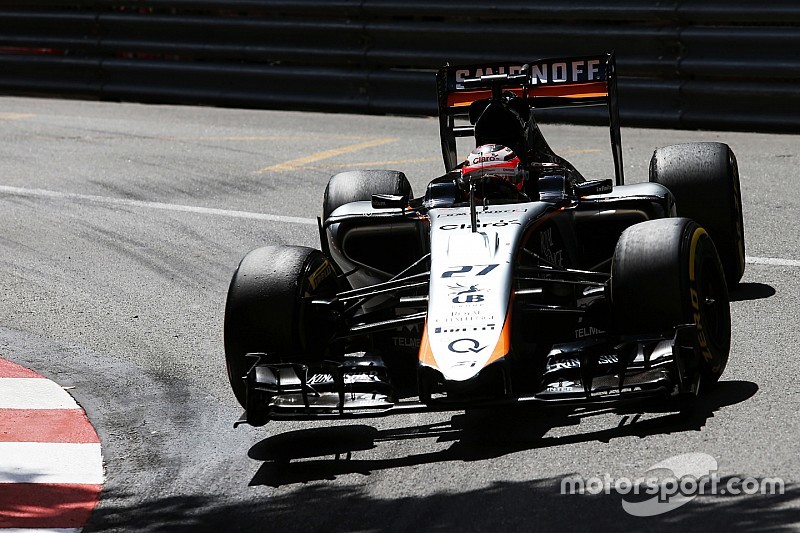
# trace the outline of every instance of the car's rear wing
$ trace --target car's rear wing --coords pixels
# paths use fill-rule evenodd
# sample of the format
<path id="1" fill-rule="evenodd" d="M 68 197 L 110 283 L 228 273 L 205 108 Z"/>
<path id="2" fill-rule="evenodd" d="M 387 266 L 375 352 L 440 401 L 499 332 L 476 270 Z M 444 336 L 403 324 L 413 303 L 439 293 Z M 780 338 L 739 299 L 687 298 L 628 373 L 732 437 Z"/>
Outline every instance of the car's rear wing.
<path id="1" fill-rule="evenodd" d="M 607 55 L 546 59 L 526 63 L 516 62 L 454 66 L 446 65 L 437 72 L 437 85 L 441 143 L 445 167 L 449 172 L 457 166 L 456 138 L 475 135 L 473 125 L 457 126 L 454 119 L 458 116 L 467 115 L 471 104 L 476 101 L 492 97 L 493 93 L 510 91 L 525 99 L 532 109 L 594 105 L 607 105 L 609 111 L 611 144 L 615 167 L 617 186 L 624 183 L 616 81 L 615 60 L 613 53 Z"/>

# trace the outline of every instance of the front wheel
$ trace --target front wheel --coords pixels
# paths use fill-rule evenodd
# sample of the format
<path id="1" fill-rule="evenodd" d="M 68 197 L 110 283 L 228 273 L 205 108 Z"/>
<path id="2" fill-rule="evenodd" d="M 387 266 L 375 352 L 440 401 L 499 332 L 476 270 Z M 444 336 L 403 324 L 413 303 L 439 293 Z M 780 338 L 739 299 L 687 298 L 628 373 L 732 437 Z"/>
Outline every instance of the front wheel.
<path id="1" fill-rule="evenodd" d="M 241 405 L 247 409 L 245 377 L 255 361 L 246 354 L 258 352 L 266 353 L 277 360 L 284 358 L 296 362 L 311 359 L 321 360 L 328 355 L 329 343 L 335 326 L 310 303 L 311 296 L 330 296 L 337 292 L 337 281 L 331 264 L 321 252 L 310 248 L 297 246 L 265 246 L 249 252 L 241 261 L 231 280 L 225 309 L 224 342 L 228 377 L 235 396 Z"/>
<path id="2" fill-rule="evenodd" d="M 728 362 L 731 338 L 731 323 L 729 298 L 721 263 L 714 244 L 707 232 L 694 221 L 684 218 L 668 218 L 640 223 L 630 227 L 623 232 L 616 246 L 612 265 L 611 294 L 612 306 L 618 328 L 622 333 L 635 334 L 665 332 L 681 324 L 693 324 L 699 353 L 694 363 L 699 372 L 700 390 L 715 385 Z"/>

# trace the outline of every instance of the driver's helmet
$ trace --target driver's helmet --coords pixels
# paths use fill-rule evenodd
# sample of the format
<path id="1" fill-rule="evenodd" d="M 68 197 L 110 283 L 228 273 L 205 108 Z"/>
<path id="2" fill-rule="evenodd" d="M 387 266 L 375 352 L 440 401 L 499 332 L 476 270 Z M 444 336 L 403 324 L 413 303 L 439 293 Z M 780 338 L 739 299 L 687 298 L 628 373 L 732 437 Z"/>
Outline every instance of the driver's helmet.
<path id="1" fill-rule="evenodd" d="M 521 192 L 524 184 L 524 171 L 519 157 L 508 147 L 497 144 L 487 144 L 477 147 L 471 151 L 461 168 L 460 184 L 467 189 L 471 180 L 492 178 L 504 181 Z"/>

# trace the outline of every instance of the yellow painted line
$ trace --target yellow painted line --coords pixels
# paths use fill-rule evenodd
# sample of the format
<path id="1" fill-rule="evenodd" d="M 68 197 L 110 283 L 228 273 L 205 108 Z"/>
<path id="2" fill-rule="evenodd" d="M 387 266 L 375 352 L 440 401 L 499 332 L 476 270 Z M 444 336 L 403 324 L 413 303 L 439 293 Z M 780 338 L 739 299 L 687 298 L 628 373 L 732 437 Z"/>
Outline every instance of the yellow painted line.
<path id="1" fill-rule="evenodd" d="M 578 149 L 574 150 L 567 150 L 556 153 L 562 154 L 566 154 L 587 153 L 592 153 L 601 152 L 604 150 L 598 149 Z"/>
<path id="2" fill-rule="evenodd" d="M 382 168 L 391 165 L 417 163 L 439 162 L 441 159 L 437 157 L 430 158 L 406 159 L 381 161 L 361 162 L 327 165 L 323 167 L 319 166 L 305 166 L 302 168 L 310 169 L 333 168 L 364 167 L 370 167 Z M 604 150 L 598 149 L 582 149 L 578 150 L 569 150 L 558 152 L 561 154 L 589 153 L 601 152 Z"/>
<path id="3" fill-rule="evenodd" d="M 330 165 L 326 165 L 325 168 L 363 167 L 368 166 L 382 167 L 382 166 L 399 164 L 414 163 L 423 163 L 440 161 L 440 157 L 434 157 L 430 158 L 406 159 L 395 160 L 352 163 Z M 562 154 L 589 153 L 601 152 L 604 150 L 598 149 L 583 149 L 579 150 L 570 150 L 558 152 Z M 318 167 L 306 167 L 309 168 L 320 168 Z"/>
<path id="4" fill-rule="evenodd" d="M 307 135 L 303 136 L 214 136 L 192 137 L 168 137 L 164 139 L 181 140 L 223 141 L 256 141 L 305 140 L 330 139 L 355 140 L 362 140 L 371 138 L 366 136 L 326 135 Z"/>
<path id="5" fill-rule="evenodd" d="M 393 142 L 397 140 L 396 138 L 379 138 L 321 152 L 260 169 L 256 173 L 278 172 L 285 171 L 297 170 L 310 163 L 342 155 Z"/>
<path id="6" fill-rule="evenodd" d="M 217 137 L 213 136 L 208 136 L 206 137 L 165 137 L 164 139 L 170 140 L 189 141 L 261 141 L 299 140 L 312 140 L 314 137 L 306 136 L 221 136 Z"/>
<path id="7" fill-rule="evenodd" d="M 440 161 L 441 158 L 436 157 L 432 158 L 409 159 L 399 160 L 377 161 L 370 162 L 350 163 L 344 164 L 326 165 L 326 168 L 334 168 L 355 167 L 359 166 L 362 167 L 369 166 L 380 167 L 390 165 L 412 163 L 419 163 Z"/>
<path id="8" fill-rule="evenodd" d="M 322 139 L 349 140 L 367 140 L 372 137 L 366 136 L 320 135 L 290 136 L 283 135 L 269 136 L 168 136 L 153 135 L 138 137 L 142 140 L 161 141 L 176 141 L 180 142 L 193 141 L 230 141 L 234 142 L 245 141 L 316 141 Z M 98 139 L 109 140 L 128 140 L 130 136 L 119 134 L 120 135 L 110 134 L 106 135 L 82 136 L 79 139 L 90 140 Z M 28 118 L 26 117 L 35 115 L 19 116 L 10 116 L 6 117 L 0 112 L 0 120 L 4 119 Z"/>
<path id="9" fill-rule="evenodd" d="M 34 116 L 33 114 L 17 113 L 13 113 L 7 112 L 9 113 L 0 113 L 0 120 L 16 120 L 21 119 L 30 118 Z"/>

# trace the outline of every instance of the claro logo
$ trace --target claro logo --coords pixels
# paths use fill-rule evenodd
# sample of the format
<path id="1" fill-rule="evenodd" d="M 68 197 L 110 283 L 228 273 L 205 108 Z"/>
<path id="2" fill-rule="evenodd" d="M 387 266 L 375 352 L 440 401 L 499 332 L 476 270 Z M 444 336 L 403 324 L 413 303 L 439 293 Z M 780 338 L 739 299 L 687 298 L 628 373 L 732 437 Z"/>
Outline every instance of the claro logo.
<path id="1" fill-rule="evenodd" d="M 512 225 L 521 225 L 518 220 L 510 220 L 508 221 L 503 220 L 483 223 L 479 222 L 476 225 L 477 228 L 497 227 L 504 227 Z M 440 226 L 441 231 L 442 230 L 471 229 L 473 225 L 469 224 L 448 224 Z"/>
<path id="2" fill-rule="evenodd" d="M 496 155 L 494 154 L 490 156 L 475 157 L 471 162 L 473 165 L 488 162 L 498 161 L 501 159 Z"/>

